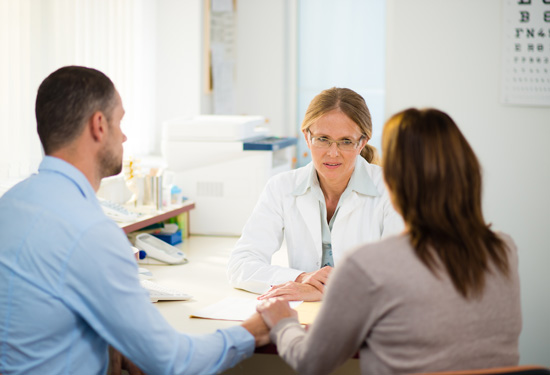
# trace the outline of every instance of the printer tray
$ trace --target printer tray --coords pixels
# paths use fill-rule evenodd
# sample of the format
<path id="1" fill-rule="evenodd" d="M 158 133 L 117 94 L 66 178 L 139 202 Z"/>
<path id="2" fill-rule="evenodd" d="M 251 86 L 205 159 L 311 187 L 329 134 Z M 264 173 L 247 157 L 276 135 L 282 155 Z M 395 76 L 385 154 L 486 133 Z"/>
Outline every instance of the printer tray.
<path id="1" fill-rule="evenodd" d="M 297 144 L 297 139 L 293 137 L 267 137 L 257 140 L 251 141 L 247 141 L 243 142 L 243 151 L 274 151 L 290 146 Z"/>

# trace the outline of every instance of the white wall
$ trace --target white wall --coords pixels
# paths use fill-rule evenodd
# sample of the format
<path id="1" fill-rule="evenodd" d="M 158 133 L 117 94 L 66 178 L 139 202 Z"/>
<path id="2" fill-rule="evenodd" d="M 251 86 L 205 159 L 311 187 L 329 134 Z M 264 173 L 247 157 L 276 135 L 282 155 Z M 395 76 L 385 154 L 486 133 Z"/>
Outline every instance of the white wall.
<path id="1" fill-rule="evenodd" d="M 200 114 L 203 97 L 202 75 L 203 47 L 203 2 L 199 0 L 164 0 L 156 2 L 156 52 L 156 75 L 157 79 L 156 92 L 156 131 L 155 152 L 160 154 L 160 144 L 162 125 L 164 121 L 183 116 L 194 116 Z"/>
<path id="2" fill-rule="evenodd" d="M 296 0 L 238 0 L 237 5 L 237 47 L 235 88 L 236 114 L 257 115 L 264 115 L 269 121 L 268 126 L 273 134 L 279 136 L 292 136 L 296 135 L 295 104 L 295 81 L 296 59 L 295 55 L 296 31 L 295 19 L 296 15 Z"/>
<path id="3" fill-rule="evenodd" d="M 154 91 L 155 77 L 153 68 L 155 55 L 151 47 L 154 43 L 154 16 L 155 4 L 147 0 L 136 0 L 129 2 L 101 2 L 74 0 L 22 0 L 14 1 L 0 0 L 0 48 L 3 57 L 0 62 L 0 181 L 22 179 L 35 172 L 43 156 L 41 146 L 37 136 L 34 109 L 37 89 L 43 79 L 55 70 L 66 65 L 83 65 L 101 70 L 112 79 L 121 95 L 126 112 L 121 126 L 129 139 L 124 145 L 125 156 L 139 152 L 147 153 L 151 150 L 149 142 L 154 115 Z"/>
<path id="4" fill-rule="evenodd" d="M 524 323 L 520 341 L 521 363 L 535 363 L 550 366 L 550 243 L 548 235 L 550 227 L 550 148 L 547 143 L 550 138 L 550 108 L 507 106 L 500 104 L 501 28 L 502 1 L 498 0 L 438 0 L 388 0 L 386 88 L 386 116 L 410 106 L 432 106 L 448 112 L 458 124 L 477 154 L 484 169 L 484 207 L 486 219 L 494 224 L 494 228 L 510 233 L 519 247 L 523 319 Z"/>

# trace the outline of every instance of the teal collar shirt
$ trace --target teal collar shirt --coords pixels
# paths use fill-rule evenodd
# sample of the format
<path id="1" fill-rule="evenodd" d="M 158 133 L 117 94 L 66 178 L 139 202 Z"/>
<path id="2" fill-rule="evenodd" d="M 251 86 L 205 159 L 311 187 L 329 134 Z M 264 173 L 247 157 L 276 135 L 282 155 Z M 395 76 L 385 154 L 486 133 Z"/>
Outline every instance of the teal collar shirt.
<path id="1" fill-rule="evenodd" d="M 135 259 L 128 240 L 120 228 L 103 214 L 92 187 L 83 174 L 71 164 L 53 157 L 46 156 L 40 165 L 39 172 L 17 185 L 0 198 L 0 374 L 105 374 L 108 366 L 108 345 L 115 347 L 148 374 L 191 374 L 220 372 L 252 354 L 254 350 L 254 338 L 243 328 L 239 326 L 200 336 L 192 336 L 176 332 L 165 320 L 149 299 L 147 291 L 140 287 Z"/>

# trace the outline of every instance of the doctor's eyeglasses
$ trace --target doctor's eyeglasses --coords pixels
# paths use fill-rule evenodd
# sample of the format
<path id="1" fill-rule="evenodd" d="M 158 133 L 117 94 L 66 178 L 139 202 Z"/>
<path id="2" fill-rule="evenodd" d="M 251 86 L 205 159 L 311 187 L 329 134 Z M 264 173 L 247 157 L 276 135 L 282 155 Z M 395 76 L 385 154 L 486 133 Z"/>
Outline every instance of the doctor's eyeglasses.
<path id="1" fill-rule="evenodd" d="M 311 141 L 312 146 L 318 148 L 330 148 L 333 143 L 336 143 L 338 148 L 342 151 L 351 151 L 357 149 L 360 143 L 364 136 L 362 136 L 357 140 L 348 139 L 336 140 L 331 139 L 327 137 L 321 136 L 313 136 L 309 133 Z"/>

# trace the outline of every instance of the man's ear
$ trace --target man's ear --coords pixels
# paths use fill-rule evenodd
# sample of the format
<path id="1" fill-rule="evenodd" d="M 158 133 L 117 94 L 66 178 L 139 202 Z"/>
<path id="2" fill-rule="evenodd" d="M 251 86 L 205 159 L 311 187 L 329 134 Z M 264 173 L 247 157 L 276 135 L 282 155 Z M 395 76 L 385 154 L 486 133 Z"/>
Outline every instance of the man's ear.
<path id="1" fill-rule="evenodd" d="M 94 141 L 101 142 L 106 135 L 107 129 L 107 123 L 106 119 L 104 115 L 101 111 L 97 111 L 90 117 L 89 124 L 91 135 Z"/>

